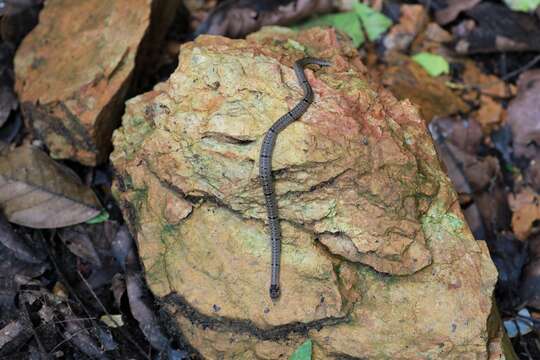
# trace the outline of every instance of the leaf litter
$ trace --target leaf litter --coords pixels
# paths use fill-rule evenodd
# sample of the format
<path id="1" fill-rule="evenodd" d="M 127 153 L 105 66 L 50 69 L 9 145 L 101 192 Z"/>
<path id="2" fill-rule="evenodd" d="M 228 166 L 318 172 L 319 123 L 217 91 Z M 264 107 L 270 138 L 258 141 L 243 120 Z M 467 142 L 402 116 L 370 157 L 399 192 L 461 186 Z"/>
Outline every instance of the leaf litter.
<path id="1" fill-rule="evenodd" d="M 97 198 L 91 189 L 84 186 L 73 171 L 49 158 L 47 154 L 37 148 L 26 146 L 22 146 L 11 151 L 5 156 L 0 157 L 0 203 L 8 220 L 17 224 L 34 228 L 59 228 L 83 222 L 95 217 L 101 212 L 101 206 Z"/>

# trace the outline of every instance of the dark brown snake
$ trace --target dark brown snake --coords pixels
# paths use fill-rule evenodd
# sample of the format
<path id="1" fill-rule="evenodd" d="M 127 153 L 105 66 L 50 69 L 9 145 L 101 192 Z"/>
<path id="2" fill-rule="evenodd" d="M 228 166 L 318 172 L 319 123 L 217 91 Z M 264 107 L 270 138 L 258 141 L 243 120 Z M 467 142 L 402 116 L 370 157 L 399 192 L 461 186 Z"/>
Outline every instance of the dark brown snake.
<path id="1" fill-rule="evenodd" d="M 314 95 L 313 91 L 304 73 L 304 67 L 311 64 L 322 66 L 331 66 L 330 62 L 320 59 L 306 57 L 295 62 L 294 66 L 294 70 L 300 84 L 304 92 L 304 97 L 294 108 L 281 117 L 270 127 L 263 140 L 260 155 L 260 167 L 259 172 L 266 204 L 271 241 L 271 280 L 269 292 L 271 297 L 274 300 L 280 297 L 280 287 L 279 283 L 280 269 L 281 245 L 281 232 L 278 214 L 278 210 L 272 177 L 272 154 L 278 134 L 290 124 L 298 119 L 305 113 L 309 106 L 313 101 Z"/>

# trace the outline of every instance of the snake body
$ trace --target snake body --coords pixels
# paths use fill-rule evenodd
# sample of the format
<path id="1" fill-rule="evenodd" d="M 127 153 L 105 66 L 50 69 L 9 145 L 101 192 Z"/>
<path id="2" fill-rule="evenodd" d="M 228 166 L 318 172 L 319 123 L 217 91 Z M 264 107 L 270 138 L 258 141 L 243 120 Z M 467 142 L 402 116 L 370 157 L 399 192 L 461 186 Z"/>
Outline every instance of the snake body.
<path id="1" fill-rule="evenodd" d="M 278 210 L 272 177 L 272 154 L 278 134 L 290 124 L 300 118 L 305 112 L 313 101 L 314 95 L 313 91 L 304 73 L 304 67 L 311 64 L 322 66 L 330 66 L 330 62 L 320 59 L 306 57 L 295 62 L 294 67 L 295 73 L 304 93 L 303 99 L 291 110 L 281 117 L 270 127 L 263 140 L 260 155 L 260 166 L 259 173 L 266 204 L 271 242 L 271 280 L 269 292 L 272 299 L 277 299 L 280 295 L 279 277 L 280 273 L 281 241 L 281 233 L 278 215 Z"/>

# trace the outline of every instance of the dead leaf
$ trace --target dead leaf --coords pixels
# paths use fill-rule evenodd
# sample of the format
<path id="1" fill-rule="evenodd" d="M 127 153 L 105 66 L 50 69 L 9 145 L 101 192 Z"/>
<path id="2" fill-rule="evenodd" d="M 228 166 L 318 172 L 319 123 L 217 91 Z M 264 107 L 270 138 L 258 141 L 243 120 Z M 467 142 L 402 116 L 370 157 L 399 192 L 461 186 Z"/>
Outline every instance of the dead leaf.
<path id="1" fill-rule="evenodd" d="M 433 22 L 428 24 L 425 30 L 417 36 L 411 46 L 411 53 L 418 53 L 425 52 L 437 54 L 447 58 L 451 58 L 451 54 L 444 44 L 452 41 L 452 35 L 436 23 Z"/>
<path id="2" fill-rule="evenodd" d="M 519 305 L 518 293 L 523 269 L 527 260 L 527 244 L 519 240 L 509 231 L 503 231 L 498 233 L 487 242 L 491 257 L 498 271 L 498 281 L 496 289 L 498 304 L 501 311 L 512 310 Z"/>
<path id="3" fill-rule="evenodd" d="M 529 239 L 529 260 L 523 271 L 521 283 L 519 290 L 521 301 L 522 299 L 523 304 L 540 310 L 540 235 L 537 235 Z"/>
<path id="4" fill-rule="evenodd" d="M 467 10 L 473 7 L 478 4 L 481 0 L 455 0 L 447 2 L 448 6 L 446 8 L 436 11 L 435 16 L 438 23 L 442 25 L 446 25 L 456 19 L 460 12 Z"/>
<path id="5" fill-rule="evenodd" d="M 58 232 L 60 238 L 73 254 L 74 254 L 98 267 L 103 266 L 99 255 L 94 245 L 90 236 L 85 227 L 78 225 L 79 226 L 69 227 L 62 229 Z"/>
<path id="6" fill-rule="evenodd" d="M 136 254 L 134 246 L 126 246 L 130 248 L 125 259 L 126 270 L 125 275 L 125 281 L 128 299 L 131 313 L 138 323 L 141 330 L 150 344 L 156 349 L 163 352 L 168 352 L 172 351 L 169 341 L 162 331 L 158 320 L 152 309 L 151 299 L 148 295 L 149 290 L 144 286 L 144 282 L 142 278 L 142 273 L 138 258 Z M 131 245 L 134 242 L 128 232 L 124 232 L 121 241 L 122 243 Z"/>
<path id="7" fill-rule="evenodd" d="M 69 291 L 66 288 L 61 282 L 57 281 L 54 286 L 52 290 L 52 293 L 56 296 L 63 299 L 67 299 Z"/>
<path id="8" fill-rule="evenodd" d="M 506 123 L 491 133 L 490 140 L 494 148 L 498 151 L 501 156 L 504 163 L 509 164 L 513 164 L 512 156 L 513 150 L 511 142 L 512 140 L 512 135 L 510 126 Z"/>
<path id="9" fill-rule="evenodd" d="M 29 321 L 25 321 L 24 319 L 17 319 L 6 324 L 0 331 L 0 355 L 3 358 L 11 358 L 8 354 L 15 352 L 17 348 L 26 342 L 32 335 L 32 333 L 29 328 Z"/>
<path id="10" fill-rule="evenodd" d="M 507 200 L 501 177 L 498 160 L 493 156 L 481 157 L 477 155 L 482 138 L 481 130 L 475 121 L 460 121 L 456 119 L 435 119 L 429 126 L 432 135 L 436 142 L 437 151 L 446 168 L 450 178 L 459 195 L 460 204 L 466 207 L 465 215 L 478 238 L 489 240 L 502 229 L 509 225 L 510 216 L 507 204 Z"/>
<path id="11" fill-rule="evenodd" d="M 13 252 L 14 256 L 23 261 L 36 264 L 42 263 L 45 257 L 44 255 L 35 249 L 21 236 L 15 233 L 11 226 L 1 213 L 0 216 L 0 243 Z"/>
<path id="12" fill-rule="evenodd" d="M 4 322 L 17 317 L 21 314 L 15 306 L 15 299 L 22 280 L 31 279 L 40 276 L 48 267 L 47 263 L 42 262 L 38 263 L 21 260 L 21 257 L 32 259 L 35 257 L 28 254 L 21 256 L 21 252 L 15 253 L 1 243 L 0 245 L 0 322 Z M 13 247 L 12 243 L 9 247 Z"/>
<path id="13" fill-rule="evenodd" d="M 521 52 L 526 51 L 536 51 L 540 50 L 540 20 L 531 14 L 516 12 L 503 5 L 485 1 L 481 2 L 471 9 L 467 10 L 466 14 L 476 20 L 477 26 L 462 39 L 458 40 L 455 48 L 458 53 L 465 54 L 502 52 L 511 51 Z"/>
<path id="14" fill-rule="evenodd" d="M 458 169 L 464 175 L 471 192 L 479 192 L 485 189 L 496 177 L 500 175 L 499 163 L 495 157 L 489 156 L 482 158 L 466 153 L 452 144 L 448 143 L 446 152 L 450 152 L 449 157 L 456 163 L 454 167 Z M 459 191 L 461 182 L 456 183 L 454 182 L 455 174 L 449 171 L 449 175 L 457 189 Z"/>
<path id="15" fill-rule="evenodd" d="M 514 85 L 508 84 L 503 81 L 495 75 L 484 74 L 472 60 L 466 60 L 464 64 L 465 66 L 462 76 L 464 83 L 471 87 L 473 87 L 476 92 L 477 88 L 482 94 L 493 97 L 500 98 L 508 98 L 514 96 L 516 92 L 516 89 Z"/>
<path id="16" fill-rule="evenodd" d="M 456 157 L 455 151 L 452 151 L 455 147 L 450 144 L 443 142 L 437 142 L 436 145 L 438 154 L 445 167 L 445 171 L 451 180 L 455 190 L 458 194 L 460 198 L 460 203 L 463 204 L 470 202 L 470 196 L 472 195 L 473 191 L 470 184 L 465 175 L 462 162 Z"/>
<path id="17" fill-rule="evenodd" d="M 116 236 L 118 225 L 112 221 L 107 221 L 102 223 L 93 225 L 85 224 L 81 224 L 63 229 L 58 232 L 59 236 L 66 245 L 70 252 L 74 253 L 85 262 L 78 262 L 78 269 L 85 278 L 85 281 L 77 285 L 80 289 L 81 293 L 89 293 L 89 289 L 98 290 L 110 286 L 111 280 L 115 274 L 121 271 L 121 267 L 117 263 L 114 257 L 114 251 L 111 244 Z"/>
<path id="18" fill-rule="evenodd" d="M 169 346 L 169 342 L 161 330 L 157 318 L 151 308 L 148 296 L 145 296 L 145 291 L 148 291 L 143 287 L 143 282 L 139 274 L 133 272 L 128 270 L 126 274 L 126 284 L 131 313 L 138 322 L 141 330 L 150 344 L 155 348 L 161 351 L 166 351 Z"/>
<path id="19" fill-rule="evenodd" d="M 9 117 L 7 122 L 0 128 L 0 141 L 9 144 L 13 142 L 16 138 L 22 128 L 23 123 L 21 115 L 19 112 L 15 112 Z"/>
<path id="20" fill-rule="evenodd" d="M 485 134 L 489 134 L 496 126 L 500 124 L 502 120 L 504 115 L 504 111 L 501 104 L 497 101 L 488 96 L 482 95 L 480 99 L 480 108 L 473 113 L 473 117 L 480 123 Z"/>
<path id="21" fill-rule="evenodd" d="M 442 117 L 461 112 L 467 112 L 469 109 L 468 105 L 463 102 L 460 97 L 453 93 L 446 85 L 444 77 L 433 78 L 418 64 L 407 57 L 394 52 L 388 55 L 386 60 L 390 64 L 385 70 L 383 74 L 383 84 L 389 87 L 392 92 L 400 99 L 404 99 L 408 98 L 419 107 L 419 110 L 426 122 L 430 122 L 435 117 Z"/>
<path id="22" fill-rule="evenodd" d="M 18 46 L 26 34 L 32 30 L 38 22 L 38 17 L 43 0 L 4 0 L 4 7 L 0 9 L 0 13 L 4 12 L 6 16 L 3 16 L 0 20 L 0 36 L 4 41 L 12 44 Z"/>
<path id="23" fill-rule="evenodd" d="M 530 159 L 535 158 L 538 152 L 537 145 L 540 145 L 540 69 L 526 71 L 518 78 L 518 94 L 510 103 L 508 107 L 507 118 L 512 130 L 515 155 L 526 157 Z"/>
<path id="24" fill-rule="evenodd" d="M 126 260 L 130 252 L 134 251 L 134 244 L 131 236 L 128 230 L 127 226 L 123 225 L 123 226 L 119 228 L 113 241 L 111 246 L 113 255 L 121 268 L 125 270 L 126 266 Z"/>
<path id="25" fill-rule="evenodd" d="M 30 7 L 38 5 L 44 1 L 42 0 L 6 0 L 2 1 L 2 6 L 0 9 L 0 15 L 14 15 L 25 10 Z"/>
<path id="26" fill-rule="evenodd" d="M 112 277 L 111 284 L 111 289 L 113 294 L 115 306 L 119 309 L 121 306 L 122 298 L 126 291 L 126 287 L 125 280 L 123 274 L 119 273 L 117 273 Z"/>
<path id="27" fill-rule="evenodd" d="M 540 156 L 537 156 L 530 161 L 528 166 L 524 173 L 526 183 L 530 185 L 536 192 L 540 192 Z"/>
<path id="28" fill-rule="evenodd" d="M 406 4 L 401 6 L 400 11 L 401 15 L 398 24 L 392 27 L 388 34 L 384 38 L 383 42 L 386 48 L 390 50 L 395 50 L 399 51 L 406 50 L 426 24 L 428 19 L 428 16 L 423 5 L 408 5 Z"/>
<path id="29" fill-rule="evenodd" d="M 488 239 L 494 236 L 501 231 L 510 227 L 511 212 L 508 205 L 507 192 L 499 178 L 494 184 L 486 190 L 474 196 L 474 201 L 478 208 L 482 216 L 484 224 L 488 232 Z"/>
<path id="30" fill-rule="evenodd" d="M 540 195 L 530 188 L 525 188 L 515 194 L 509 194 L 508 199 L 510 207 L 513 213 L 512 218 L 512 228 L 517 238 L 521 240 L 524 240 L 531 234 L 533 225 L 535 221 L 540 220 Z"/>
<path id="31" fill-rule="evenodd" d="M 85 328 L 84 324 L 76 317 L 72 313 L 66 305 L 64 308 L 64 330 L 63 334 L 64 338 L 72 344 L 79 350 L 87 356 L 91 358 L 103 359 L 104 352 L 94 337 L 91 330 Z"/>
<path id="32" fill-rule="evenodd" d="M 463 151 L 470 154 L 476 154 L 479 150 L 483 137 L 482 130 L 479 124 L 474 119 L 464 119 L 448 117 L 444 118 L 436 118 L 430 125 L 430 130 L 436 133 L 438 137 L 441 137 Z"/>
<path id="33" fill-rule="evenodd" d="M 485 240 L 487 237 L 485 226 L 479 209 L 473 201 L 467 206 L 465 206 L 462 210 L 465 217 L 466 221 L 470 228 L 475 238 L 479 240 Z"/>
<path id="34" fill-rule="evenodd" d="M 54 161 L 42 151 L 36 148 L 23 146 L 12 151 L 5 156 L 0 156 L 0 203 L 9 221 L 20 225 L 36 228 L 54 228 L 67 226 L 87 221 L 100 213 L 101 207 L 97 198 L 91 189 L 82 185 L 77 176 L 68 168 Z"/>
<path id="35" fill-rule="evenodd" d="M 4 86 L 0 87 L 0 128 L 6 122 L 8 118 L 12 111 L 16 110 L 18 106 L 18 102 L 16 97 L 11 88 Z"/>
<path id="36" fill-rule="evenodd" d="M 208 16 L 199 26 L 195 32 L 194 37 L 203 34 L 220 35 L 235 38 L 241 37 L 258 30 L 263 26 L 268 25 L 283 25 L 290 24 L 317 14 L 328 13 L 337 9 L 333 1 L 325 0 L 299 1 L 290 1 L 289 3 L 265 1 L 263 2 L 252 0 L 228 0 L 220 3 L 210 12 Z"/>
<path id="37" fill-rule="evenodd" d="M 441 43 L 451 42 L 453 38 L 451 34 L 447 31 L 438 25 L 437 23 L 432 22 L 427 25 L 426 29 L 425 34 L 426 39 L 430 41 Z"/>

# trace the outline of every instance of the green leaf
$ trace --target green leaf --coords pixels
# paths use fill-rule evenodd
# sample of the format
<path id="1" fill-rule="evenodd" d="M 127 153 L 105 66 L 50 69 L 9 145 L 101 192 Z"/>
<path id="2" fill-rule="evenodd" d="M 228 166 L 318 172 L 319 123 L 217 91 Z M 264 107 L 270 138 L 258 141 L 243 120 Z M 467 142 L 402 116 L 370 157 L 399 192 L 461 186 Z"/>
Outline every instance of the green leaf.
<path id="1" fill-rule="evenodd" d="M 308 28 L 318 26 L 323 27 L 327 26 L 334 27 L 346 33 L 352 40 L 354 46 L 357 47 L 361 45 L 365 40 L 360 25 L 360 20 L 354 11 L 341 13 L 324 15 L 319 17 L 314 18 L 303 23 L 298 28 Z"/>
<path id="2" fill-rule="evenodd" d="M 306 341 L 299 347 L 296 350 L 291 356 L 288 360 L 311 360 L 312 356 L 312 343 L 311 339 L 309 339 Z"/>
<path id="3" fill-rule="evenodd" d="M 540 6 L 540 0 L 504 0 L 507 6 L 511 9 L 515 11 L 530 12 L 535 11 L 538 6 Z"/>
<path id="4" fill-rule="evenodd" d="M 109 214 L 106 210 L 102 210 L 98 215 L 91 219 L 85 222 L 88 224 L 96 224 L 101 223 L 109 219 Z"/>
<path id="5" fill-rule="evenodd" d="M 423 52 L 413 55 L 412 59 L 424 68 L 430 75 L 434 77 L 443 74 L 449 74 L 449 65 L 445 58 L 439 55 Z"/>
<path id="6" fill-rule="evenodd" d="M 368 37 L 372 41 L 378 39 L 392 24 L 391 20 L 382 14 L 355 0 L 353 4 L 353 11 L 324 15 L 309 20 L 294 28 L 306 28 L 318 26 L 322 27 L 327 26 L 334 27 L 346 33 L 352 40 L 354 46 L 358 47 L 364 43 L 365 39 L 362 27 L 364 28 Z"/>
<path id="7" fill-rule="evenodd" d="M 383 33 L 387 31 L 392 24 L 392 20 L 380 13 L 374 10 L 368 6 L 357 1 L 353 5 L 353 9 L 360 19 L 370 41 L 377 40 Z"/>

